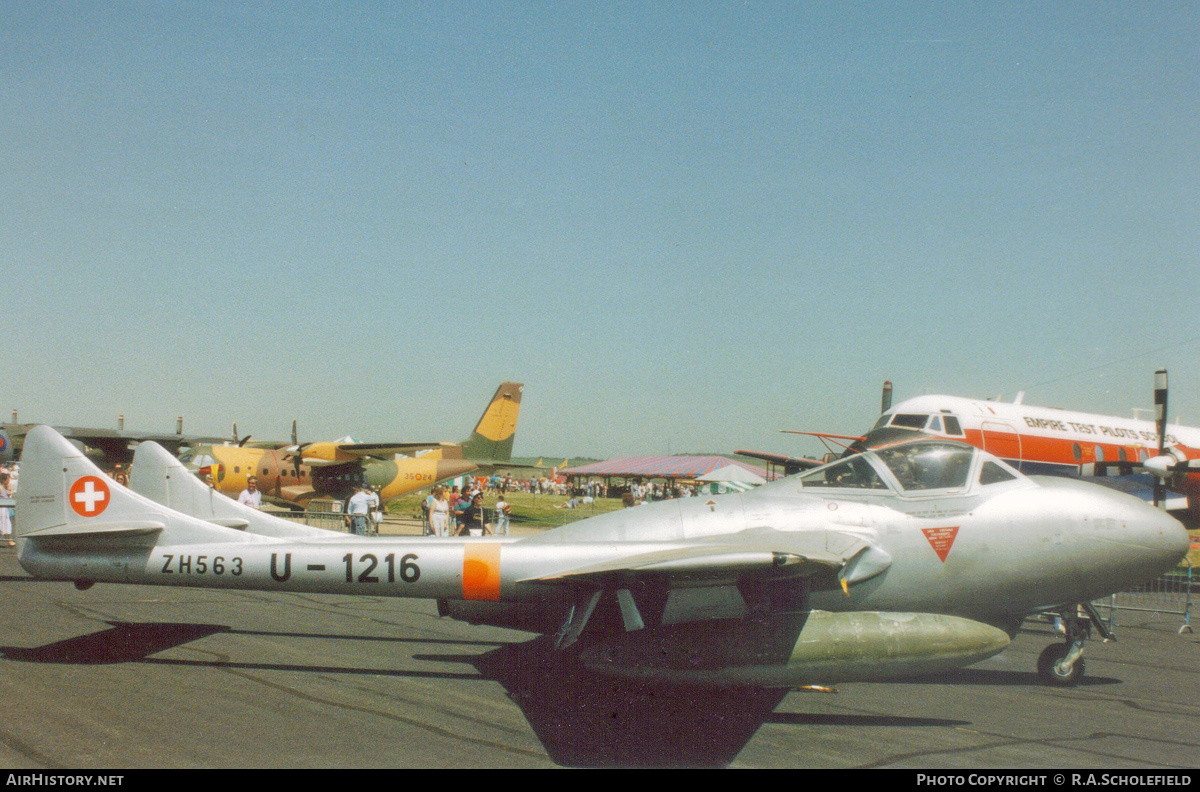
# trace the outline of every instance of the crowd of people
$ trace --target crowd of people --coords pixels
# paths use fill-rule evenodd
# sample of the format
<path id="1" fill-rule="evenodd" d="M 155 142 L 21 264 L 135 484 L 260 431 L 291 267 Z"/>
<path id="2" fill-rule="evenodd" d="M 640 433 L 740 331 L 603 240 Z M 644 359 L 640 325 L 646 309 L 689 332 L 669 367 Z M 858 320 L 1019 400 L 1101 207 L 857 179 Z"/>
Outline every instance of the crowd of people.
<path id="1" fill-rule="evenodd" d="M 462 491 L 456 484 L 448 489 L 438 485 L 422 503 L 424 535 L 444 537 L 452 536 L 495 535 L 508 536 L 511 510 L 503 489 L 497 490 L 497 500 L 491 509 L 494 520 L 488 521 L 488 511 L 483 502 L 485 490 L 469 486 Z"/>
<path id="2" fill-rule="evenodd" d="M 610 497 L 610 486 L 604 481 L 585 481 L 573 483 L 544 477 L 525 480 L 514 480 L 511 476 L 493 477 L 468 477 L 464 486 L 436 486 L 421 503 L 423 534 L 428 536 L 509 535 L 512 510 L 506 493 L 515 492 L 564 496 L 569 498 L 555 508 L 572 509 L 587 507 L 600 498 Z M 694 497 L 697 493 L 693 486 L 676 482 L 631 481 L 627 486 L 613 489 L 612 494 L 621 491 L 624 506 L 630 507 L 660 500 Z M 495 504 L 485 505 L 484 498 L 496 497 Z"/>
<path id="3" fill-rule="evenodd" d="M 672 483 L 659 484 L 652 482 L 634 482 L 628 485 L 628 494 L 632 495 L 634 501 L 638 503 L 646 503 L 654 501 L 692 497 L 697 494 L 695 487 L 686 484 Z"/>

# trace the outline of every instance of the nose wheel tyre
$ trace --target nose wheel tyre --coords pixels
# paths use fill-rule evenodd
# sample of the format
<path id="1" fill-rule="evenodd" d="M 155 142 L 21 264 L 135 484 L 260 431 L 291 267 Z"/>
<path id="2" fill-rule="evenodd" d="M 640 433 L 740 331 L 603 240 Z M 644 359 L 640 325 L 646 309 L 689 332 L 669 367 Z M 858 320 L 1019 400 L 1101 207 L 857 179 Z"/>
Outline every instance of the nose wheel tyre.
<path id="1" fill-rule="evenodd" d="M 1081 656 L 1068 668 L 1061 663 L 1071 648 L 1069 644 L 1052 644 L 1042 651 L 1037 662 L 1038 673 L 1041 680 L 1046 684 L 1053 686 L 1064 687 L 1076 685 L 1083 678 L 1085 667 L 1084 661 Z"/>

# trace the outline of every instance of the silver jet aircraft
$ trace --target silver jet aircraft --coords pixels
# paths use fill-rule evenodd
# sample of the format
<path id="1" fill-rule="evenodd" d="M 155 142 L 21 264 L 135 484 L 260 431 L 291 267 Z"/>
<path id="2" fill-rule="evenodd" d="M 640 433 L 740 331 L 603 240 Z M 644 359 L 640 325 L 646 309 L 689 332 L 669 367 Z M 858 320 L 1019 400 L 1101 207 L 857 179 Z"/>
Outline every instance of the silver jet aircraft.
<path id="1" fill-rule="evenodd" d="M 923 440 L 870 451 L 745 493 L 667 501 L 606 514 L 523 539 L 364 538 L 325 533 L 231 508 L 162 454 L 141 456 L 134 467 L 143 496 L 108 479 L 70 443 L 48 427 L 37 427 L 26 438 L 17 510 L 18 560 L 36 578 L 73 581 L 83 590 L 98 582 L 432 598 L 443 614 L 491 625 L 546 623 L 559 648 L 600 673 L 670 682 L 776 688 L 932 674 L 970 664 L 1000 652 L 1029 613 L 1056 613 L 1063 621 L 1067 642 L 1049 647 L 1038 663 L 1043 677 L 1054 684 L 1073 684 L 1083 672 L 1082 647 L 1095 619 L 1088 602 L 1171 569 L 1187 550 L 1188 536 L 1178 521 L 1133 497 L 1081 481 L 1027 477 L 985 452 L 948 440 Z"/>

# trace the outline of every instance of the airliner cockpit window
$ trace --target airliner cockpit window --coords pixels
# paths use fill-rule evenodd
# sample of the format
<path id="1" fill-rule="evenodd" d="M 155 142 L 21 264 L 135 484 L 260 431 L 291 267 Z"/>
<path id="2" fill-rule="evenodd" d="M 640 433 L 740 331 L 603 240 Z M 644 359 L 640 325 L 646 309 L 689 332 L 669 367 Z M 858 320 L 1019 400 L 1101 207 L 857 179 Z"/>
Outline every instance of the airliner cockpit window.
<path id="1" fill-rule="evenodd" d="M 964 435 L 959 422 L 955 416 L 947 415 L 944 418 L 945 430 L 947 434 L 958 436 Z"/>
<path id="2" fill-rule="evenodd" d="M 881 416 L 873 427 L 874 428 L 879 428 L 886 425 L 891 418 L 891 414 L 885 414 Z"/>
<path id="3" fill-rule="evenodd" d="M 929 431 L 938 433 L 942 432 L 942 424 L 940 416 L 933 416 L 930 420 L 928 427 Z"/>
<path id="4" fill-rule="evenodd" d="M 890 426 L 895 426 L 916 429 L 923 429 L 929 417 L 930 416 L 922 414 L 896 414 L 893 418 Z"/>
<path id="5" fill-rule="evenodd" d="M 859 455 L 839 463 L 815 470 L 801 477 L 802 487 L 812 487 L 875 489 L 887 489 L 886 485 L 867 461 Z"/>
<path id="6" fill-rule="evenodd" d="M 966 485 L 975 451 L 972 447 L 953 443 L 916 443 L 878 450 L 877 454 L 885 463 L 906 491 L 961 488 Z"/>

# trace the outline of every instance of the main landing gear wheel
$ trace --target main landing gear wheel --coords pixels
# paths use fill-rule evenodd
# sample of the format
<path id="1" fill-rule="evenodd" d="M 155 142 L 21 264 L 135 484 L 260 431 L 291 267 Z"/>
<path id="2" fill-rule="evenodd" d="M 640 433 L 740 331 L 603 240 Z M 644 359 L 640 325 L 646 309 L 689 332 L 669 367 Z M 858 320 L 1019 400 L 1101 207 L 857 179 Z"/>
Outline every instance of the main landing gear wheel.
<path id="1" fill-rule="evenodd" d="M 1067 644 L 1052 644 L 1044 649 L 1039 656 L 1037 666 L 1039 677 L 1048 685 L 1061 687 L 1074 686 L 1082 679 L 1085 671 L 1085 663 L 1081 656 L 1068 666 L 1063 662 L 1072 647 Z"/>

